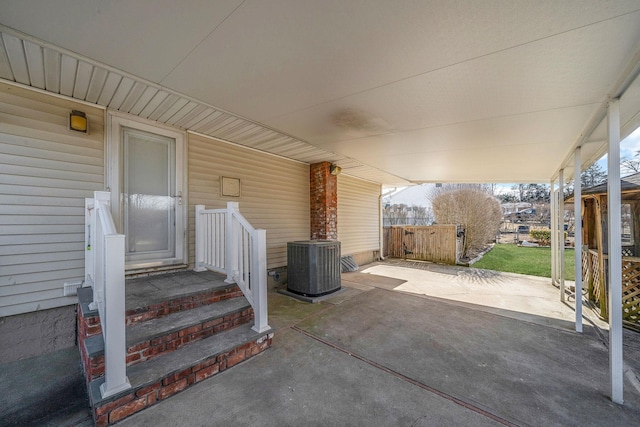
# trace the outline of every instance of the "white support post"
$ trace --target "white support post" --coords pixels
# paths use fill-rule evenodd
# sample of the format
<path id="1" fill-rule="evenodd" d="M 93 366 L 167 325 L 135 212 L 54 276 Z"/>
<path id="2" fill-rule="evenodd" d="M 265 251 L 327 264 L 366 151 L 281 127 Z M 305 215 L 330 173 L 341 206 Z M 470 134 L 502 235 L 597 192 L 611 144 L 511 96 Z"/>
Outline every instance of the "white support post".
<path id="1" fill-rule="evenodd" d="M 95 278 L 94 266 L 95 248 L 95 244 L 94 242 L 96 230 L 95 209 L 95 202 L 93 198 L 85 198 L 85 238 L 84 242 L 85 256 L 85 271 L 83 287 L 93 286 L 93 282 Z"/>
<path id="2" fill-rule="evenodd" d="M 560 169 L 559 174 L 558 197 L 558 239 L 559 257 L 558 262 L 560 286 L 560 300 L 564 302 L 565 300 L 565 255 L 564 220 L 564 169 Z"/>
<path id="3" fill-rule="evenodd" d="M 615 99 L 609 103 L 607 116 L 609 145 L 608 156 L 608 182 L 607 186 L 608 212 L 608 279 L 609 341 L 609 354 L 611 397 L 612 401 L 619 404 L 623 404 L 623 358 L 622 323 L 622 276 L 621 211 L 620 155 L 620 113 L 619 100 Z"/>
<path id="4" fill-rule="evenodd" d="M 582 242 L 582 211 L 581 188 L 581 148 L 577 147 L 574 154 L 574 215 L 575 219 L 574 236 L 575 273 L 575 328 L 576 332 L 582 332 Z"/>
<path id="5" fill-rule="evenodd" d="M 105 248 L 103 242 L 104 230 L 101 225 L 98 225 L 98 210 L 100 205 L 103 205 L 110 209 L 111 192 L 97 191 L 94 194 L 94 207 L 92 211 L 91 228 L 94 233 L 92 251 L 93 263 L 92 272 L 94 275 L 92 279 L 95 285 L 93 288 L 93 300 L 89 307 L 92 310 L 97 310 L 105 299 L 104 290 L 104 272 L 105 268 L 104 261 Z M 102 241 L 97 242 L 98 238 Z M 123 270 L 124 272 L 124 263 Z"/>
<path id="6" fill-rule="evenodd" d="M 266 230 L 258 229 L 255 234 L 256 237 L 253 243 L 252 252 L 252 268 L 251 266 L 252 281 L 255 280 L 254 285 L 252 289 L 254 305 L 254 326 L 252 329 L 259 333 L 265 332 L 270 329 L 267 316 L 267 271 L 266 267 L 267 263 L 266 244 Z"/>
<path id="7" fill-rule="evenodd" d="M 199 272 L 203 272 L 207 270 L 202 264 L 205 251 L 206 236 L 204 235 L 205 231 L 204 216 L 200 213 L 205 209 L 205 205 L 195 205 L 195 260 L 194 271 Z"/>
<path id="8" fill-rule="evenodd" d="M 225 237 L 226 241 L 225 250 L 225 264 L 227 276 L 225 280 L 226 283 L 236 283 L 235 278 L 234 280 L 235 273 L 238 269 L 238 254 L 239 242 L 233 219 L 233 214 L 239 210 L 239 204 L 236 202 L 227 202 L 226 230 Z"/>
<path id="9" fill-rule="evenodd" d="M 124 235 L 109 235 L 104 237 L 104 259 L 110 261 L 104 265 L 105 299 L 108 309 L 105 314 L 106 319 L 102 319 L 105 325 L 105 382 L 100 386 L 101 396 L 105 398 L 132 387 L 126 375 L 126 347 L 125 324 L 125 311 L 124 254 L 125 248 Z"/>
<path id="10" fill-rule="evenodd" d="M 557 256 L 558 250 L 557 227 L 557 196 L 555 186 L 555 180 L 550 181 L 550 210 L 551 222 L 550 227 L 551 233 L 551 271 L 552 285 L 555 286 L 558 281 L 557 270 Z"/>

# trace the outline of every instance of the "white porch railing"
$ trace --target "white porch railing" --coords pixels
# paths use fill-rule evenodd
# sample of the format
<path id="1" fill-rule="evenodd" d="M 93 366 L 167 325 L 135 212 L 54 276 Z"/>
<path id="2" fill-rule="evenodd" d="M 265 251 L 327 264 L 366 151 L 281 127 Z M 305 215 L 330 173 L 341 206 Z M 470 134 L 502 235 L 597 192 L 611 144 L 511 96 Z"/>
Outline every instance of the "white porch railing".
<path id="1" fill-rule="evenodd" d="M 90 306 L 91 310 L 98 308 L 105 345 L 105 381 L 100 388 L 101 396 L 105 398 L 131 387 L 126 374 L 125 300 L 125 278 L 124 235 L 117 233 L 110 209 L 110 192 L 95 192 L 93 199 L 89 198 L 85 199 L 85 233 L 87 245 L 85 249 L 85 269 L 86 275 L 85 286 L 90 285 L 93 289 L 93 301 Z"/>
<path id="2" fill-rule="evenodd" d="M 267 303 L 266 231 L 254 229 L 238 210 L 238 202 L 228 202 L 226 209 L 207 209 L 202 205 L 197 205 L 195 209 L 196 225 L 196 254 L 195 271 L 203 271 L 207 269 L 227 274 L 226 283 L 237 283 L 254 310 L 255 323 L 253 329 L 260 333 L 268 330 Z"/>

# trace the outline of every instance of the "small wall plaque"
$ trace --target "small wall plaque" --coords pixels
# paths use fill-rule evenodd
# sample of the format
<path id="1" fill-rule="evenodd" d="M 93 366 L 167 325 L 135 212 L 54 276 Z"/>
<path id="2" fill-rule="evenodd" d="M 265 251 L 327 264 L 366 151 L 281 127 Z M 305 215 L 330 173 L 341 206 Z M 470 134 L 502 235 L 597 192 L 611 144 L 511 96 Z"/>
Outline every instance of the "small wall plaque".
<path id="1" fill-rule="evenodd" d="M 236 178 L 224 177 L 224 175 L 221 179 L 221 195 L 227 197 L 240 197 L 240 179 Z"/>

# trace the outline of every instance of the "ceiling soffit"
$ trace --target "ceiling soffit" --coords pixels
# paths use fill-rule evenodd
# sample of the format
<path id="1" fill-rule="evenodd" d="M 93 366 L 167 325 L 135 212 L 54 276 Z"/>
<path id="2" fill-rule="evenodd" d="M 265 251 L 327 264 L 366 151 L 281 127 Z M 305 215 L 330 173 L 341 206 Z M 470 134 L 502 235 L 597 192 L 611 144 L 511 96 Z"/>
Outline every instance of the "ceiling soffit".
<path id="1" fill-rule="evenodd" d="M 343 173 L 374 182 L 396 185 L 409 184 L 406 180 L 367 165 L 346 156 L 322 149 L 301 140 L 160 86 L 88 59 L 31 37 L 0 26 L 0 78 L 23 85 L 72 98 L 212 137 L 309 164 L 328 160 L 342 167 Z"/>

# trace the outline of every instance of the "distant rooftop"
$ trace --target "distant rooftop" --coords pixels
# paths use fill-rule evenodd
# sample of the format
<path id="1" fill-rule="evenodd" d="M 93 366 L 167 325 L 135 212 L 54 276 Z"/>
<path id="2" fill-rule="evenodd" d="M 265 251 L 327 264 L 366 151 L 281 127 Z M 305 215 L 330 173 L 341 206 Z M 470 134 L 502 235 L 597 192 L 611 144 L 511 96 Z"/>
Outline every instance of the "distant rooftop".
<path id="1" fill-rule="evenodd" d="M 640 172 L 635 174 L 631 175 L 621 178 L 621 191 L 624 192 L 636 190 L 640 190 Z M 606 194 L 608 182 L 606 181 L 601 184 L 592 187 L 586 188 L 582 190 L 582 194 L 587 195 Z"/>
<path id="2" fill-rule="evenodd" d="M 431 203 L 427 196 L 429 192 L 434 186 L 434 184 L 420 184 L 422 185 L 417 185 L 406 187 L 384 197 L 383 199 L 385 203 L 394 204 L 403 204 L 409 206 L 421 206 L 430 207 Z"/>

